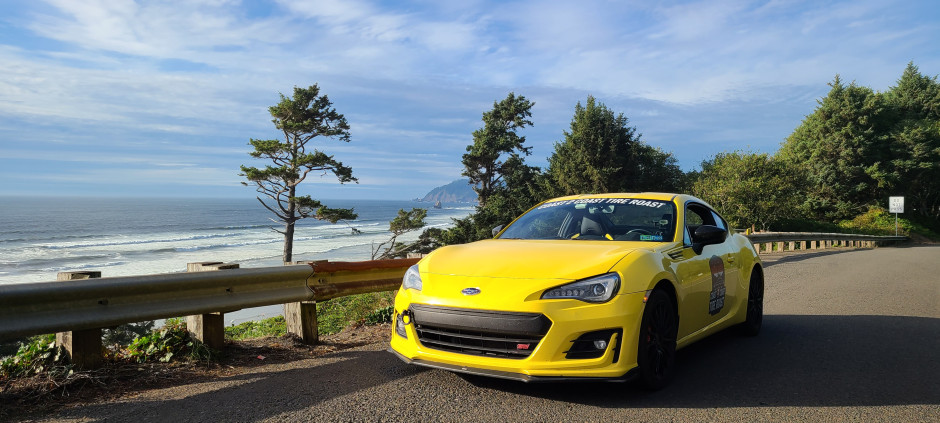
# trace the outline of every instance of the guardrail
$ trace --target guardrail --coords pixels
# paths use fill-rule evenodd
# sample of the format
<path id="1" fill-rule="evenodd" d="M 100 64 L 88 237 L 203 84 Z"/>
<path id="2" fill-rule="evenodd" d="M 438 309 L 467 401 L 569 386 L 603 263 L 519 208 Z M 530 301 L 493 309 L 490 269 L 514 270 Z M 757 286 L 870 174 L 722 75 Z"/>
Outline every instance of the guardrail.
<path id="1" fill-rule="evenodd" d="M 216 348 L 222 347 L 222 313 L 258 306 L 283 304 L 295 306 L 285 308 L 291 330 L 309 343 L 317 342 L 315 302 L 348 295 L 397 289 L 407 268 L 420 260 L 415 258 L 356 262 L 315 262 L 307 264 L 248 269 L 226 269 L 218 264 L 207 269 L 199 269 L 199 263 L 191 263 L 190 270 L 215 270 L 195 273 L 180 273 L 34 283 L 0 285 L 0 339 L 53 332 L 61 333 L 57 337 L 76 361 L 76 355 L 88 355 L 85 367 L 94 367 L 101 349 L 100 328 L 133 322 L 184 316 L 197 317 L 187 325 L 200 339 Z"/>
<path id="2" fill-rule="evenodd" d="M 894 243 L 908 241 L 908 236 L 883 236 L 828 233 L 796 232 L 759 232 L 744 235 L 750 239 L 758 253 L 765 252 L 780 252 L 790 250 L 814 250 L 835 247 L 872 247 L 886 243 Z"/>

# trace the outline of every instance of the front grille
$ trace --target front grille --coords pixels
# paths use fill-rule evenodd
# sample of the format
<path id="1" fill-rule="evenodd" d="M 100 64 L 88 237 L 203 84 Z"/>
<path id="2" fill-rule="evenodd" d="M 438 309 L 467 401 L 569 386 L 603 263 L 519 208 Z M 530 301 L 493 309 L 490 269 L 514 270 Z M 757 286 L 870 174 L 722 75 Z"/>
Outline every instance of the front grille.
<path id="1" fill-rule="evenodd" d="M 429 348 L 465 354 L 519 359 L 528 357 L 538 344 L 551 326 L 551 321 L 542 314 L 489 311 L 443 307 L 414 304 L 411 308 L 412 319 L 421 344 Z"/>

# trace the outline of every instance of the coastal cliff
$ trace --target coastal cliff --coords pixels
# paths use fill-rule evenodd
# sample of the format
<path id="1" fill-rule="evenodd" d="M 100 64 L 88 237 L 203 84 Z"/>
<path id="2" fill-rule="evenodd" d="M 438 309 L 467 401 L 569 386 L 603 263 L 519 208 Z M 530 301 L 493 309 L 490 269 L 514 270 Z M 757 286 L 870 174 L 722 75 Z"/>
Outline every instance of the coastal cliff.
<path id="1" fill-rule="evenodd" d="M 477 202 L 477 195 L 471 187 L 468 179 L 461 179 L 433 189 L 418 201 L 437 203 L 435 202 L 448 203 L 473 203 Z"/>

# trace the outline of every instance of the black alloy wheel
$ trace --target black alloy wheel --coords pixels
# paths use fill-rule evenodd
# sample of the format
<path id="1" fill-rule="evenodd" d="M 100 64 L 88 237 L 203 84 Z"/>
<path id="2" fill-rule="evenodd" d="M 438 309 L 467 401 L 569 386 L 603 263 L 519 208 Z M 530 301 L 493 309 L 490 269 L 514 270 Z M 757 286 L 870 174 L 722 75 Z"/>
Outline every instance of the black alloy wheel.
<path id="1" fill-rule="evenodd" d="M 674 373 L 678 324 L 678 319 L 672 302 L 666 293 L 660 290 L 654 290 L 647 301 L 642 319 L 638 345 L 638 353 L 637 357 L 640 379 L 645 387 L 652 390 L 661 389 L 669 383 Z"/>
<path id="2" fill-rule="evenodd" d="M 759 334 L 762 325 L 763 309 L 764 287 L 764 282 L 762 273 L 758 267 L 752 270 L 749 286 L 747 303 L 746 320 L 740 326 L 742 333 L 749 336 L 755 336 Z"/>

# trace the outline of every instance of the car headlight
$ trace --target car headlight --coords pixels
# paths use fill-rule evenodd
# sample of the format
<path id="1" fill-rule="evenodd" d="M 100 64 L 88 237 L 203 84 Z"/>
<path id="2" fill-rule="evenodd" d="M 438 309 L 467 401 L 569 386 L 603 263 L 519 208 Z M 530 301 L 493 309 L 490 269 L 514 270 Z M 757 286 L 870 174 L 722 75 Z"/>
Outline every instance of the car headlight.
<path id="1" fill-rule="evenodd" d="M 418 265 L 414 265 L 408 268 L 403 278 L 402 285 L 402 289 L 414 289 L 418 291 L 422 291 L 422 281 L 418 269 Z"/>
<path id="2" fill-rule="evenodd" d="M 546 290 L 541 297 L 543 299 L 575 299 L 587 302 L 598 303 L 609 301 L 616 293 L 619 288 L 620 283 L 620 279 L 617 273 L 606 274 L 582 280 Z"/>

